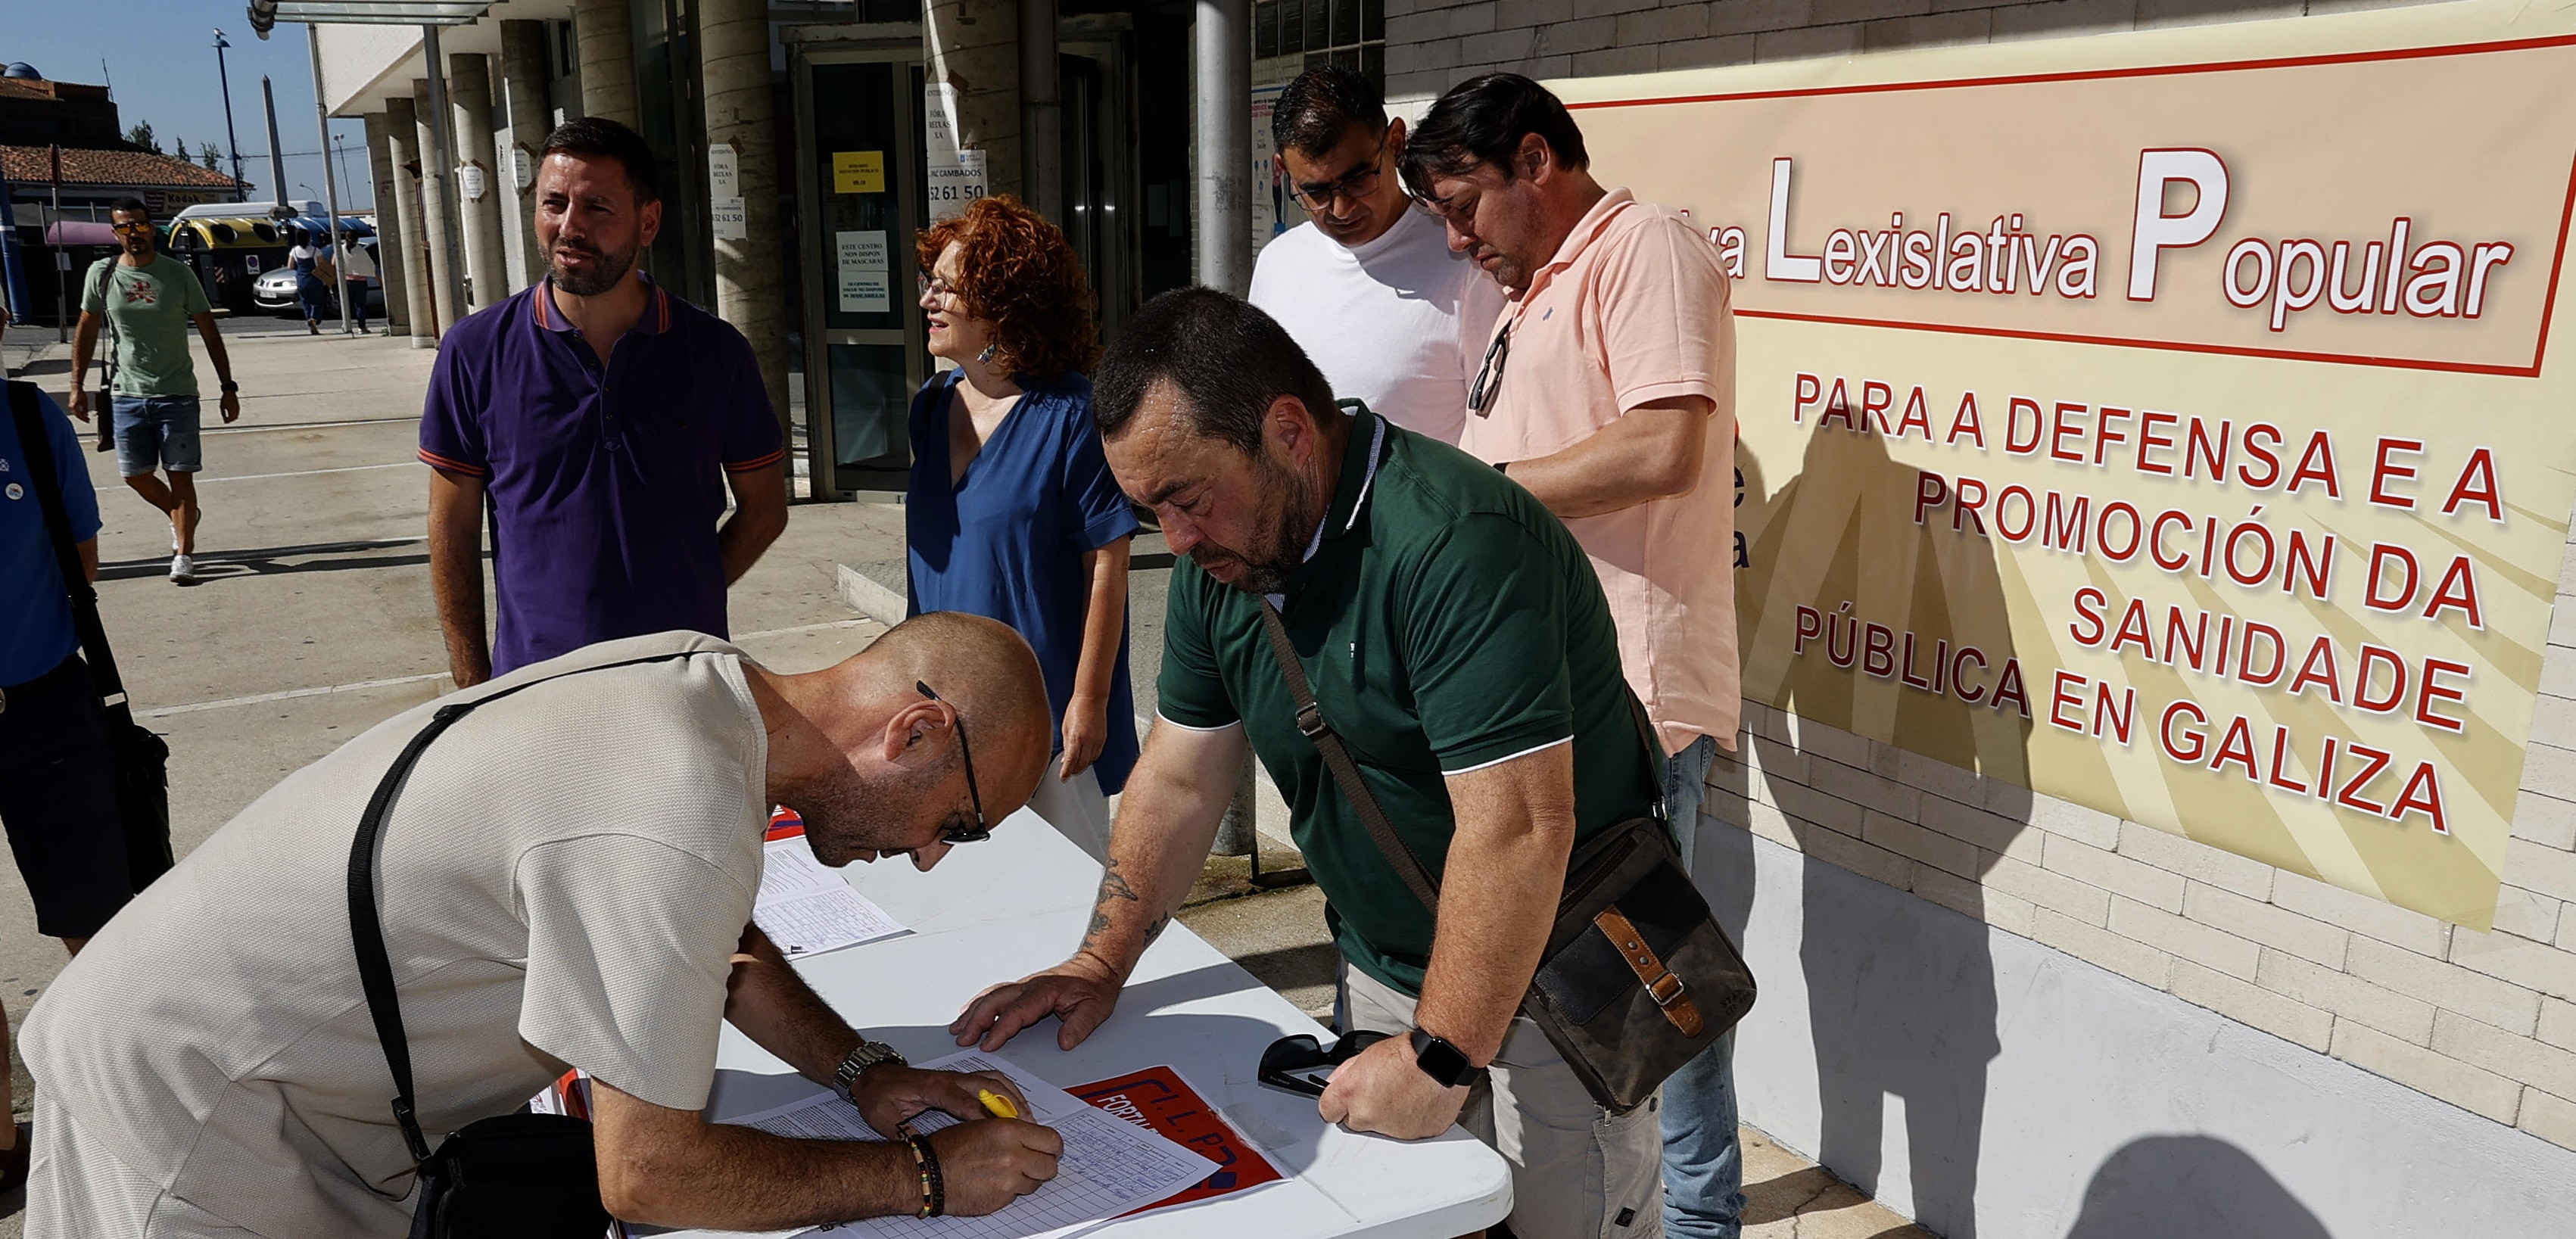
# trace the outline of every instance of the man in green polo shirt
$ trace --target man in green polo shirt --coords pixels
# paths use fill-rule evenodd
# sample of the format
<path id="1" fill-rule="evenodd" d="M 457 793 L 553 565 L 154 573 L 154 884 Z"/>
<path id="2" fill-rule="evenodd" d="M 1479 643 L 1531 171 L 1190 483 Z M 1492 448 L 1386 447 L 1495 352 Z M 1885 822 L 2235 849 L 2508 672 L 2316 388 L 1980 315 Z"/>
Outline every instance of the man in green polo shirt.
<path id="1" fill-rule="evenodd" d="M 206 293 L 190 266 L 157 252 L 157 236 L 147 205 L 130 196 L 113 203 L 110 218 L 123 253 L 94 263 L 85 280 L 69 396 L 72 415 L 88 420 L 88 397 L 82 386 L 102 323 L 114 324 L 116 369 L 110 409 L 120 471 L 130 488 L 170 519 L 173 534 L 170 579 L 180 585 L 194 585 L 194 540 L 201 513 L 192 477 L 201 466 L 199 390 L 187 339 L 192 324 L 203 339 L 221 386 L 221 416 L 227 424 L 239 418 L 239 404 L 224 344 Z"/>
<path id="2" fill-rule="evenodd" d="M 1095 410 L 1113 471 L 1129 497 L 1154 509 L 1175 552 L 1157 724 L 1122 801 L 1091 929 L 1068 963 L 978 997 L 950 1031 L 989 1050 L 1050 1013 L 1063 1020 L 1058 1043 L 1070 1049 L 1107 1018 L 1125 979 L 1199 873 L 1248 751 L 1259 757 L 1292 806 L 1294 836 L 1327 899 L 1351 1027 L 1395 1034 L 1337 1069 L 1319 1107 L 1324 1118 L 1358 1130 L 1417 1140 L 1462 1123 L 1514 1164 L 1513 1232 L 1523 1239 L 1660 1233 L 1660 1137 L 1653 1105 L 1615 1116 L 1599 1109 L 1533 1023 L 1515 1015 L 1541 956 L 1573 844 L 1657 805 L 1662 761 L 1632 716 L 1605 597 L 1585 554 L 1554 515 L 1487 464 L 1336 400 L 1320 372 L 1275 322 L 1245 302 L 1204 288 L 1162 294 L 1128 322 L 1095 379 Z M 1260 616 L 1265 596 L 1279 608 L 1321 709 L 1409 849 L 1441 880 L 1438 927 L 1376 847 L 1297 720 Z"/>

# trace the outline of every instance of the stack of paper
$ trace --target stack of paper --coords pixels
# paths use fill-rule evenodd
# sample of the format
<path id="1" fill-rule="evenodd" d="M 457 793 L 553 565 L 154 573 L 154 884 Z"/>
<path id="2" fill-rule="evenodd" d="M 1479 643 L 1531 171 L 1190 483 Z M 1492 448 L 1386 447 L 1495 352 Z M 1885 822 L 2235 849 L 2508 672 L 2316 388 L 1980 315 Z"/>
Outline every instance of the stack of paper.
<path id="1" fill-rule="evenodd" d="M 790 960 L 902 934 L 910 931 L 849 885 L 839 873 L 818 863 L 802 833 L 766 842 L 764 868 L 753 917 L 755 923 Z"/>
<path id="2" fill-rule="evenodd" d="M 977 1218 L 882 1218 L 854 1222 L 808 1233 L 838 1239 L 1055 1239 L 1082 1231 L 1141 1205 L 1154 1203 L 1207 1178 L 1219 1166 L 1157 1133 L 1097 1109 L 996 1056 L 969 1051 L 921 1065 L 930 1069 L 1002 1072 L 1014 1081 L 1031 1104 L 1030 1120 L 1054 1128 L 1064 1140 L 1057 1178 L 991 1215 Z M 834 1094 L 824 1093 L 769 1110 L 728 1120 L 792 1138 L 879 1140 L 856 1110 Z M 933 1111 L 913 1120 L 913 1129 L 925 1133 L 954 1125 L 955 1119 Z"/>

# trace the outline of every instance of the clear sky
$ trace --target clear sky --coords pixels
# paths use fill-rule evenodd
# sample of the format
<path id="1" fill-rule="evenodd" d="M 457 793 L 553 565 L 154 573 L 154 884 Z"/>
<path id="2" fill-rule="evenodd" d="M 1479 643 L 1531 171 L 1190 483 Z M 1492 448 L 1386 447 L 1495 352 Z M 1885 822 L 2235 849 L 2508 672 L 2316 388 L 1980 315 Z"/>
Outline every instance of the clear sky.
<path id="1" fill-rule="evenodd" d="M 0 0 L 0 63 L 26 61 L 54 81 L 111 85 L 123 127 L 148 120 L 163 151 L 184 139 L 192 158 L 209 141 L 228 152 L 224 102 L 212 43 L 216 27 L 225 32 L 234 126 L 250 198 L 269 199 L 271 179 L 260 83 L 264 74 L 272 80 L 289 199 L 325 198 L 306 27 L 281 23 L 263 42 L 248 25 L 245 0 Z M 373 204 L 361 121 L 333 120 L 342 209 L 363 211 Z"/>

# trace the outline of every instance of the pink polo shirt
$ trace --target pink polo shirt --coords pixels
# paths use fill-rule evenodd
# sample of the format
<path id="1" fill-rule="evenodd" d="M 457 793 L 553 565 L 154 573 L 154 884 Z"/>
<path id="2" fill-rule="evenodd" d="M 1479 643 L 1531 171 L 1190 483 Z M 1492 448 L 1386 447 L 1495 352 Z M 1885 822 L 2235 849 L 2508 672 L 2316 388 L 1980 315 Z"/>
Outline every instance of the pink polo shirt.
<path id="1" fill-rule="evenodd" d="M 1732 750 L 1741 711 L 1732 566 L 1734 478 L 1734 332 L 1726 281 L 1716 251 L 1679 213 L 1636 201 L 1621 188 L 1609 193 L 1589 211 L 1496 326 L 1513 332 L 1504 372 L 1489 409 L 1468 417 L 1461 447 L 1494 464 L 1548 456 L 1589 437 L 1636 407 L 1684 396 L 1703 396 L 1713 403 L 1698 484 L 1686 493 L 1565 523 L 1593 560 L 1617 626 L 1624 669 L 1669 752 L 1707 734 Z"/>

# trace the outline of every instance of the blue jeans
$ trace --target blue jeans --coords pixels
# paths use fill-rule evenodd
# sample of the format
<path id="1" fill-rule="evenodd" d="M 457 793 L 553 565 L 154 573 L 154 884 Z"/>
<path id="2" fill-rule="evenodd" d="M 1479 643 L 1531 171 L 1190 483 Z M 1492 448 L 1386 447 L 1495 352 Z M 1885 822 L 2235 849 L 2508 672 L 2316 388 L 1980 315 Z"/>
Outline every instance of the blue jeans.
<path id="1" fill-rule="evenodd" d="M 112 395 L 110 401 L 112 421 L 121 476 L 132 477 L 153 473 L 158 467 L 172 473 L 193 473 L 201 470 L 200 403 L 197 396 L 152 396 Z"/>
<path id="2" fill-rule="evenodd" d="M 1732 1030 L 1663 1083 L 1661 1119 L 1665 1191 L 1664 1218 L 1666 1234 L 1674 1239 L 1738 1239 L 1743 1208 L 1741 1153 L 1738 1140 L 1738 1109 L 1732 1070 Z M 1716 741 L 1704 735 L 1667 761 L 1665 799 L 1680 843 L 1686 872 L 1691 865 L 1707 772 L 1714 755 Z"/>

